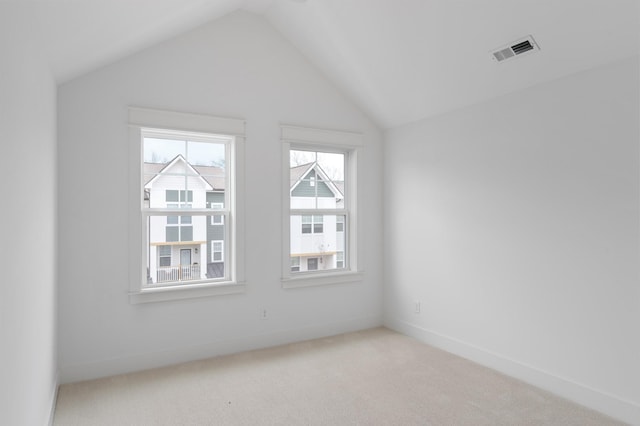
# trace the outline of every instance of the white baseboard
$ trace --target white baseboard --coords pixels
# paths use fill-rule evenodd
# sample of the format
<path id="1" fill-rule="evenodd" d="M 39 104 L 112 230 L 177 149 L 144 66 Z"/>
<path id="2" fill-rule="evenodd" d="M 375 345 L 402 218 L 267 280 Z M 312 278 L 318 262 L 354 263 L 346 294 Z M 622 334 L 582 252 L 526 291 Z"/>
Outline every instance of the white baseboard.
<path id="1" fill-rule="evenodd" d="M 577 403 L 603 413 L 609 416 L 633 425 L 640 425 L 640 405 L 635 403 L 544 371 L 486 350 L 451 337 L 446 336 L 397 319 L 385 318 L 384 325 L 393 330 L 412 337 L 425 343 L 454 354 L 518 379 Z"/>
<path id="2" fill-rule="evenodd" d="M 382 316 L 371 316 L 342 321 L 315 325 L 294 329 L 273 331 L 212 342 L 206 344 L 179 348 L 173 348 L 163 351 L 139 354 L 82 364 L 61 366 L 61 384 L 77 382 L 145 370 L 246 351 L 276 346 L 301 341 L 341 334 L 382 326 Z"/>
<path id="3" fill-rule="evenodd" d="M 60 373 L 57 371 L 54 381 L 50 399 L 50 406 L 49 419 L 47 423 L 49 426 L 53 426 L 57 399 L 58 394 L 59 384 Z"/>

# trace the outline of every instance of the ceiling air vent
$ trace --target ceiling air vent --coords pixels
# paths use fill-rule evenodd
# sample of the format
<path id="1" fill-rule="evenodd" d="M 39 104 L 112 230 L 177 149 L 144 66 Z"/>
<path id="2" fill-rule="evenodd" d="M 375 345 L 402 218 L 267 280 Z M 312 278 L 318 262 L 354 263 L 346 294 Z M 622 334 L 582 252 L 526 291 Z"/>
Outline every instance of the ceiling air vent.
<path id="1" fill-rule="evenodd" d="M 500 62 L 529 52 L 541 50 L 531 35 L 494 50 L 491 53 L 493 60 Z"/>

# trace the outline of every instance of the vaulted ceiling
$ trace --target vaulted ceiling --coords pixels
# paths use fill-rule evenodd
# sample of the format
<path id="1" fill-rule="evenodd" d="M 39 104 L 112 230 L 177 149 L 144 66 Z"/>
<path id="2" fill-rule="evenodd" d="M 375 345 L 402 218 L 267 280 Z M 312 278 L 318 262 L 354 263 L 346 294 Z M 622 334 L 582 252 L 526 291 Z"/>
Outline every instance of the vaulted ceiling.
<path id="1" fill-rule="evenodd" d="M 59 84 L 238 9 L 262 15 L 382 128 L 390 128 L 479 102 L 639 53 L 640 8 L 637 0 L 291 0 L 2 0 L 20 2 L 30 7 L 34 21 L 29 24 L 40 31 L 52 70 Z M 531 34 L 541 49 L 537 52 L 499 63 L 492 59 L 490 51 Z"/>

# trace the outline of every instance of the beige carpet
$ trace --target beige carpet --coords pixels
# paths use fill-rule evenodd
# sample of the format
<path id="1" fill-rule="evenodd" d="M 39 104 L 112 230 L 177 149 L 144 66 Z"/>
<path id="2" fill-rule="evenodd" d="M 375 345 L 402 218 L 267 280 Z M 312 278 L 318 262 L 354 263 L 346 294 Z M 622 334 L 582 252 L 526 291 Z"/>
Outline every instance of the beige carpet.
<path id="1" fill-rule="evenodd" d="M 59 391 L 54 424 L 58 426 L 83 425 L 355 425 L 610 425 L 621 424 L 605 416 L 493 371 L 383 328 L 365 331 L 206 360 L 165 368 L 62 386 Z"/>

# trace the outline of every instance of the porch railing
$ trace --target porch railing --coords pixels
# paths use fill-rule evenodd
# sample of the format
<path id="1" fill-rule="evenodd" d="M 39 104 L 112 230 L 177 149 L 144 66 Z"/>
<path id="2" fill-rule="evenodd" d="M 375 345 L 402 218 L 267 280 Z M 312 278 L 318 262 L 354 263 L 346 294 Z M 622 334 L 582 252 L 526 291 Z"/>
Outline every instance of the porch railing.
<path id="1" fill-rule="evenodd" d="M 178 265 L 180 266 L 160 267 L 157 270 L 157 283 L 181 281 L 196 280 L 201 278 L 200 271 L 200 265 Z"/>

